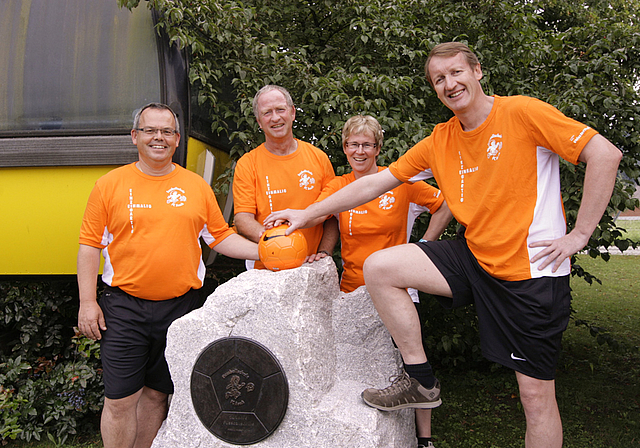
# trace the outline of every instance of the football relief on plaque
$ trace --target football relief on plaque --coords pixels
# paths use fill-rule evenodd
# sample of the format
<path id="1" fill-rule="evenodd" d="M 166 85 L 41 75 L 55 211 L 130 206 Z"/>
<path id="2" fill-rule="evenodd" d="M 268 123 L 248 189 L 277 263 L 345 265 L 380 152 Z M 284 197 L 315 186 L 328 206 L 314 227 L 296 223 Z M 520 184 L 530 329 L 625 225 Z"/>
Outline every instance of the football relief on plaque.
<path id="1" fill-rule="evenodd" d="M 202 423 L 211 433 L 225 442 L 241 445 L 254 444 L 270 436 L 277 428 L 283 419 L 287 409 L 289 392 L 287 380 L 279 361 L 266 347 L 255 341 L 242 337 L 229 337 L 216 340 L 207 346 L 200 354 L 194 366 L 191 377 L 191 397 L 197 415 Z"/>

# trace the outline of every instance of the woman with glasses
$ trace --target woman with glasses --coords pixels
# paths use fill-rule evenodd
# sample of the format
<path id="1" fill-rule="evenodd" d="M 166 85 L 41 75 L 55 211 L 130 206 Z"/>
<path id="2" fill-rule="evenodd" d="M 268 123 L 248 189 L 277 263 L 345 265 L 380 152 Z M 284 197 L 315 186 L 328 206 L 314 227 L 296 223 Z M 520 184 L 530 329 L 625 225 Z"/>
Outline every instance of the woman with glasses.
<path id="1" fill-rule="evenodd" d="M 344 268 L 340 286 L 343 292 L 351 292 L 364 284 L 362 268 L 367 257 L 374 252 L 389 247 L 407 243 L 415 218 L 425 211 L 432 213 L 431 221 L 423 239 L 428 240 L 438 239 L 450 221 L 452 216 L 439 190 L 421 181 L 414 184 L 404 184 L 370 202 L 351 210 L 341 212 L 338 217 L 340 226 L 341 254 Z M 377 158 L 383 145 L 383 132 L 379 123 L 374 117 L 367 115 L 357 115 L 350 118 L 343 127 L 342 136 L 343 147 L 352 171 L 329 182 L 318 198 L 318 202 L 359 178 L 386 169 L 377 165 Z M 413 298 L 417 302 L 417 292 Z"/>
<path id="2" fill-rule="evenodd" d="M 367 257 L 378 250 L 408 242 L 415 218 L 425 211 L 433 214 L 422 240 L 437 240 L 453 217 L 439 190 L 422 181 L 413 184 L 403 184 L 372 201 L 353 209 L 339 213 L 339 222 L 343 268 L 340 287 L 343 292 L 351 292 L 365 284 L 363 276 L 363 266 Z M 343 148 L 352 169 L 350 173 L 335 178 L 327 184 L 318 198 L 318 202 L 359 178 L 386 169 L 377 165 L 377 158 L 383 145 L 383 131 L 379 123 L 374 117 L 366 115 L 356 115 L 347 120 L 342 131 Z M 434 447 L 431 441 L 431 409 L 416 409 L 416 425 L 418 440 L 418 448 Z M 409 292 L 414 302 L 419 302 L 417 290 L 410 289 Z"/>

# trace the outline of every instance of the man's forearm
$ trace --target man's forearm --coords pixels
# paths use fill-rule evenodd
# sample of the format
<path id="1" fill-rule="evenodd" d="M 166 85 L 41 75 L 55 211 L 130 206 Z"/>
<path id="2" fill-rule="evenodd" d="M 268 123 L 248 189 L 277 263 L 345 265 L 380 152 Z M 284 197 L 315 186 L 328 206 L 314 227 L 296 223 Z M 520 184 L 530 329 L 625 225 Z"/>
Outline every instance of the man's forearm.
<path id="1" fill-rule="evenodd" d="M 313 203 L 304 210 L 288 209 L 274 212 L 265 219 L 264 224 L 268 226 L 289 223 L 288 233 L 299 228 L 308 228 L 321 217 L 331 215 L 336 215 L 341 212 L 366 203 L 401 184 L 387 169 L 374 174 L 365 176 L 344 187 L 320 202 Z"/>
<path id="2" fill-rule="evenodd" d="M 339 238 L 339 231 L 338 222 L 335 217 L 331 217 L 324 222 L 323 227 L 323 236 L 319 244 L 317 252 L 325 252 L 330 255 L 332 255 L 335 246 Z"/>
<path id="3" fill-rule="evenodd" d="M 366 203 L 376 198 L 387 191 L 397 187 L 402 183 L 393 176 L 389 170 L 384 170 L 377 173 L 363 177 L 342 188 L 322 201 L 313 204 L 307 207 L 306 211 L 311 213 L 314 218 L 322 216 L 334 215 Z"/>
<path id="4" fill-rule="evenodd" d="M 258 243 L 260 235 L 264 232 L 264 227 L 261 223 L 257 222 L 254 215 L 250 213 L 241 212 L 234 215 L 234 221 L 237 231 L 240 235 L 253 242 Z"/>
<path id="5" fill-rule="evenodd" d="M 78 252 L 77 263 L 77 276 L 80 302 L 96 302 L 97 276 L 98 276 L 100 260 L 100 249 L 93 247 L 81 244 Z"/>
<path id="6" fill-rule="evenodd" d="M 94 340 L 99 340 L 102 336 L 101 331 L 107 330 L 103 313 L 97 302 L 96 292 L 97 280 L 100 258 L 100 249 L 93 247 L 80 244 L 78 255 L 78 264 L 77 268 L 80 304 L 78 314 L 78 328 L 81 333 Z"/>
<path id="7" fill-rule="evenodd" d="M 618 166 L 622 155 L 618 149 L 602 136 L 596 134 L 587 145 L 581 155 L 580 160 L 586 162 L 586 166 L 582 200 L 578 213 L 574 230 L 588 239 L 599 222 L 606 209 L 611 197 L 617 175 Z"/>
<path id="8" fill-rule="evenodd" d="M 438 240 L 450 222 L 453 217 L 445 201 L 436 212 L 432 215 L 427 229 L 422 239 L 430 241 L 434 241 Z"/>
<path id="9" fill-rule="evenodd" d="M 258 246 L 253 242 L 237 234 L 232 234 L 213 247 L 214 250 L 228 257 L 242 259 L 257 260 L 259 259 L 258 252 Z"/>
<path id="10" fill-rule="evenodd" d="M 578 160 L 586 163 L 586 168 L 582 199 L 574 229 L 563 237 L 550 240 L 534 241 L 528 245 L 532 248 L 543 248 L 531 258 L 530 263 L 537 263 L 542 260 L 538 265 L 538 270 L 543 270 L 548 266 L 552 266 L 552 272 L 556 272 L 565 260 L 585 247 L 608 205 L 616 178 L 618 165 L 621 158 L 621 152 L 602 136 L 596 135 L 587 143 Z"/>

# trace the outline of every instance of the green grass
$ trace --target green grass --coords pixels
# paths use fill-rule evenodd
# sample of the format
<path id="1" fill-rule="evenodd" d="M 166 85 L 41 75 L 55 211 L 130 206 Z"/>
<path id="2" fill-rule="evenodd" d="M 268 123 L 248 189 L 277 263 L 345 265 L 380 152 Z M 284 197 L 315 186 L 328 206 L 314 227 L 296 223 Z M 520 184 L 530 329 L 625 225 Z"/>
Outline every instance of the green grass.
<path id="1" fill-rule="evenodd" d="M 577 279 L 572 282 L 575 316 L 610 332 L 611 336 L 623 346 L 618 350 L 613 350 L 607 345 L 596 344 L 585 327 L 572 325 L 566 333 L 558 380 L 559 402 L 565 413 L 567 429 L 576 428 L 583 434 L 594 438 L 589 446 L 618 447 L 640 447 L 640 349 L 640 295 L 638 291 L 640 284 L 640 256 L 613 256 L 608 263 L 583 256 L 577 261 L 587 270 L 597 275 L 603 283 L 590 285 Z M 639 225 L 640 221 L 630 221 Z M 575 442 L 572 446 L 581 446 Z"/>
<path id="2" fill-rule="evenodd" d="M 37 441 L 33 441 L 29 443 L 17 441 L 9 441 L 6 447 L 9 448 L 80 448 L 104 448 L 101 439 L 99 432 L 94 435 L 75 438 L 70 438 L 62 445 L 57 445 L 48 440 Z"/>
<path id="3" fill-rule="evenodd" d="M 600 346 L 585 326 L 576 326 L 573 319 L 565 333 L 556 379 L 558 403 L 563 420 L 565 448 L 623 448 L 640 447 L 640 354 L 640 300 L 638 290 L 640 283 L 640 257 L 628 256 L 613 256 L 608 263 L 581 255 L 579 261 L 586 270 L 600 277 L 603 283 L 590 286 L 579 278 L 572 282 L 575 316 L 607 331 L 624 347 L 617 351 L 605 344 Z M 440 378 L 443 383 L 443 405 L 433 413 L 433 431 L 439 448 L 465 447 L 512 448 L 524 446 L 525 418 L 519 402 L 516 380 L 513 372 L 497 366 L 493 372 L 446 372 Z"/>
<path id="4" fill-rule="evenodd" d="M 601 280 L 602 284 L 595 282 L 591 285 L 577 279 L 572 280 L 573 299 L 573 307 L 576 312 L 576 317 L 587 320 L 595 325 L 609 329 L 622 341 L 629 345 L 640 346 L 640 257 L 620 255 L 611 257 L 610 261 L 595 260 L 585 255 L 579 257 L 578 262 L 581 266 Z"/>
<path id="5" fill-rule="evenodd" d="M 574 316 L 609 332 L 624 347 L 616 351 L 606 344 L 600 345 L 584 326 L 576 326 L 573 319 L 565 333 L 557 375 L 557 396 L 564 427 L 564 448 L 629 448 L 640 447 L 640 322 L 640 257 L 619 255 L 606 262 L 583 255 L 577 260 L 586 270 L 600 278 L 603 285 L 596 283 L 590 286 L 580 279 L 572 280 Z M 433 412 L 433 431 L 437 448 L 524 448 L 525 419 L 521 408 L 514 372 L 496 365 L 493 370 L 480 372 L 464 370 L 438 372 L 443 385 L 443 405 Z M 94 438 L 66 443 L 66 448 L 102 448 L 97 433 Z M 52 443 L 28 444 L 9 442 L 8 447 L 25 448 L 55 448 Z"/>
<path id="6" fill-rule="evenodd" d="M 618 218 L 616 221 L 616 225 L 621 228 L 625 229 L 626 232 L 622 233 L 624 237 L 631 239 L 635 241 L 640 241 L 640 219 L 636 219 Z"/>

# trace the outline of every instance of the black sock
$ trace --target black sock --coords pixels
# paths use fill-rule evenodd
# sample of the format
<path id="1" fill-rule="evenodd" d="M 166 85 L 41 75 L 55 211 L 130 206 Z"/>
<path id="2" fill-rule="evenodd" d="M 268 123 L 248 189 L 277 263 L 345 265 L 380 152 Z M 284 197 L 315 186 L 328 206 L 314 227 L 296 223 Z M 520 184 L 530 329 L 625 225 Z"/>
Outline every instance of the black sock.
<path id="1" fill-rule="evenodd" d="M 431 437 L 422 438 L 424 437 L 418 437 L 418 445 L 428 446 L 429 442 L 433 441 Z"/>
<path id="2" fill-rule="evenodd" d="M 411 364 L 413 365 L 404 364 L 405 370 L 409 376 L 409 377 L 414 378 L 423 386 L 428 389 L 432 388 L 436 382 L 436 378 L 433 374 L 432 369 L 428 361 L 422 364 Z"/>

